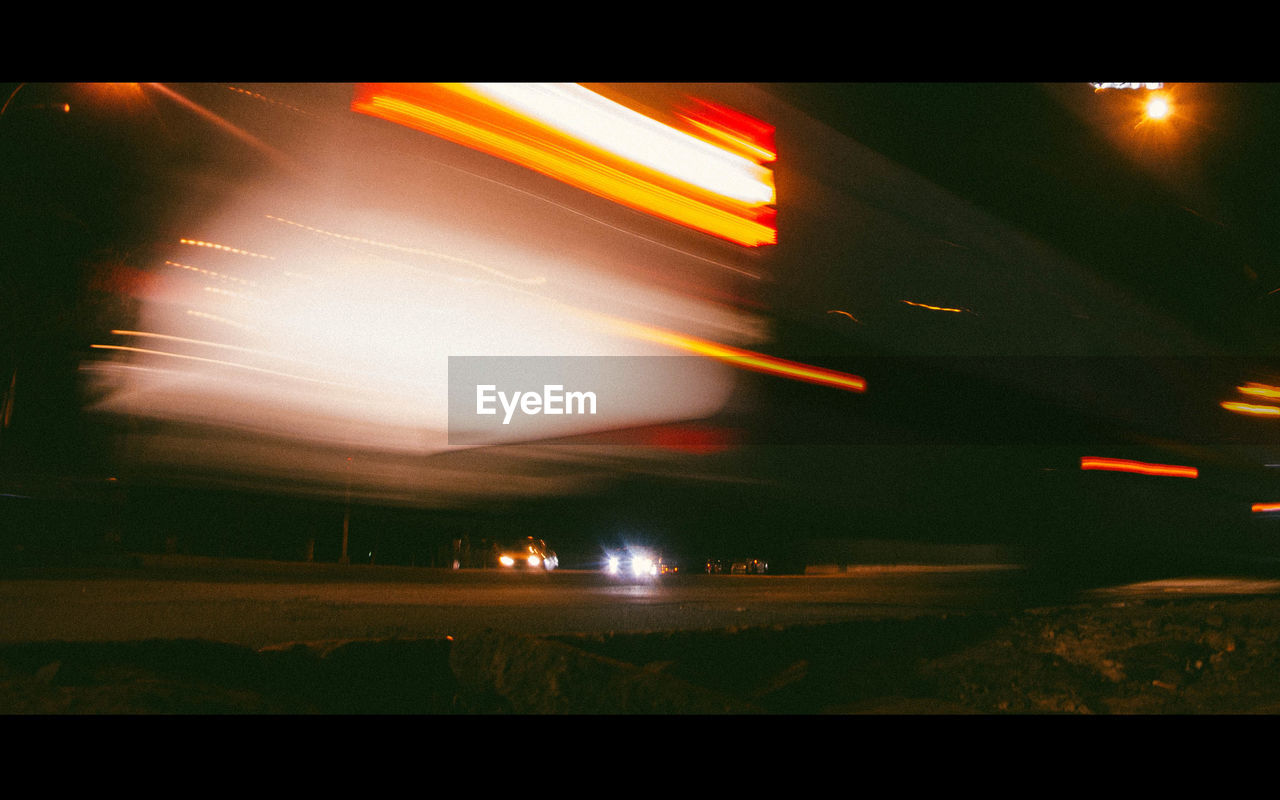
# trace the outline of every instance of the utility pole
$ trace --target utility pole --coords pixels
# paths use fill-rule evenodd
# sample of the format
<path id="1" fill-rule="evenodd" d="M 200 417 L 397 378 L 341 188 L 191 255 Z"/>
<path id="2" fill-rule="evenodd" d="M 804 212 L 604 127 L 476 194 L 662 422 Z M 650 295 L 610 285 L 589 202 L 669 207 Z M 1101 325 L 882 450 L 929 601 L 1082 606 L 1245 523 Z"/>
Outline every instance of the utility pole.
<path id="1" fill-rule="evenodd" d="M 341 554 L 339 564 L 349 564 L 348 546 L 349 540 L 350 503 L 351 485 L 351 470 L 353 457 L 348 456 L 346 460 L 346 480 L 345 503 L 343 525 Z"/>

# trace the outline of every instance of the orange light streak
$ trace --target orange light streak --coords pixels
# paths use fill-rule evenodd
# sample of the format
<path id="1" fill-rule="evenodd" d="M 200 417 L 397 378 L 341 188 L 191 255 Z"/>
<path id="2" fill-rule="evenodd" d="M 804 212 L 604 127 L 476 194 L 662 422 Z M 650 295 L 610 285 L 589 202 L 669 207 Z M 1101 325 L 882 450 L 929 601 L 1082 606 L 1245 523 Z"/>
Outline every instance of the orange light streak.
<path id="1" fill-rule="evenodd" d="M 1255 382 L 1251 382 L 1237 388 L 1240 393 L 1252 396 L 1274 399 L 1280 399 L 1280 387 L 1273 386 Z"/>
<path id="2" fill-rule="evenodd" d="M 1280 416 L 1280 407 L 1276 406 L 1251 404 L 1233 401 L 1224 401 L 1220 403 L 1222 408 L 1232 412 L 1257 416 Z"/>
<path id="3" fill-rule="evenodd" d="M 525 116 L 465 87 L 416 84 L 362 84 L 352 104 L 353 110 L 439 136 L 526 167 L 615 202 L 749 247 L 776 243 L 775 211 L 767 205 L 737 200 L 691 184 L 655 168 L 642 165 Z M 756 164 L 771 186 L 772 173 Z"/>
<path id="4" fill-rule="evenodd" d="M 1266 513 L 1280 511 L 1280 502 L 1274 502 L 1272 503 L 1254 503 L 1251 507 L 1252 513 Z"/>
<path id="5" fill-rule="evenodd" d="M 90 349 L 110 350 L 160 356 L 197 362 L 231 367 L 261 373 L 308 382 L 342 386 L 346 384 L 269 369 L 226 360 L 201 357 L 144 348 L 120 345 L 91 344 Z"/>
<path id="6" fill-rule="evenodd" d="M 902 300 L 902 303 L 913 306 L 930 310 L 941 311 L 953 313 L 962 313 L 969 310 L 963 308 L 943 307 L 917 302 Z"/>
<path id="7" fill-rule="evenodd" d="M 256 258 L 274 260 L 273 256 L 257 253 L 216 243 L 199 240 L 184 238 L 180 238 L 179 243 L 184 245 L 211 249 L 224 252 Z"/>
<path id="8" fill-rule="evenodd" d="M 1081 470 L 1117 471 L 1156 476 L 1198 478 L 1198 469 L 1194 467 L 1143 462 L 1134 460 L 1094 457 L 1081 457 Z"/>
<path id="9" fill-rule="evenodd" d="M 739 368 L 860 393 L 867 390 L 867 379 L 856 375 L 786 360 L 747 350 L 736 348 L 699 338 L 664 329 L 621 320 L 611 320 L 612 325 L 631 337 L 652 342 L 717 360 Z"/>

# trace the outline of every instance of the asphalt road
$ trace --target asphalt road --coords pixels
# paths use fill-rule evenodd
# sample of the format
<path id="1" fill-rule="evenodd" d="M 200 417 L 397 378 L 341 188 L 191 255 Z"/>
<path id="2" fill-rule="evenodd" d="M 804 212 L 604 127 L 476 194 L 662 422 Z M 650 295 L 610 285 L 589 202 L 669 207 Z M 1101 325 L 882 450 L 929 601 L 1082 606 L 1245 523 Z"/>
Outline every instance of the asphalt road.
<path id="1" fill-rule="evenodd" d="M 257 648 L 289 642 L 356 639 L 429 638 L 493 629 L 533 635 L 681 630 L 718 630 L 1019 607 L 1027 598 L 1020 570 L 1005 566 L 863 568 L 851 574 L 815 576 L 676 575 L 645 582 L 617 582 L 597 573 L 563 570 L 552 573 L 508 574 L 494 571 L 151 558 L 134 567 L 31 569 L 0 574 L 0 643 L 59 641 L 129 641 L 149 639 L 207 639 Z"/>
<path id="2" fill-rule="evenodd" d="M 902 713 L 1272 713 L 1279 706 L 1274 653 L 1280 581 L 1273 578 L 1177 577 L 1082 590 L 1067 605 L 1035 606 L 1042 597 L 1028 571 L 996 565 L 961 567 L 860 567 L 846 574 L 814 576 L 678 575 L 650 583 L 618 584 L 595 572 L 526 573 L 149 558 L 126 566 L 0 569 L 0 711 L 7 713 Z"/>

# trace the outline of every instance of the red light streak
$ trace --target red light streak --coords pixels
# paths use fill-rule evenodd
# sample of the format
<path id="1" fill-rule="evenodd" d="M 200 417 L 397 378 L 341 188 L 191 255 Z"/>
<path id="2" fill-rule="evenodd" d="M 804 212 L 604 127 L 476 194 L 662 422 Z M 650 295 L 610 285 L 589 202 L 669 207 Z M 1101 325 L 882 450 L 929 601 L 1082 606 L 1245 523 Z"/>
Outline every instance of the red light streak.
<path id="1" fill-rule="evenodd" d="M 1156 476 L 1194 478 L 1198 478 L 1198 469 L 1194 467 L 1143 462 L 1134 460 L 1093 457 L 1081 457 L 1081 470 L 1111 471 L 1132 473 Z"/>
<path id="2" fill-rule="evenodd" d="M 681 116 L 703 134 L 711 136 L 722 143 L 761 163 L 768 163 L 776 160 L 775 127 L 730 108 L 698 98 L 691 98 L 699 107 L 685 111 Z"/>

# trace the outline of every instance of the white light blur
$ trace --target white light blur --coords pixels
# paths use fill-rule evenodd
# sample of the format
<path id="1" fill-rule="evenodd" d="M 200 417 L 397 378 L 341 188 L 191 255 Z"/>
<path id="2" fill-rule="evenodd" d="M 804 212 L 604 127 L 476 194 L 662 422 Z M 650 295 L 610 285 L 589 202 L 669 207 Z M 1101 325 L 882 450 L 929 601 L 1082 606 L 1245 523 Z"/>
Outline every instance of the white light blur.
<path id="1" fill-rule="evenodd" d="M 637 576 L 644 576 L 653 574 L 656 570 L 654 562 L 646 555 L 641 554 L 633 556 L 632 563 L 633 574 Z"/>
<path id="2" fill-rule="evenodd" d="M 312 172 L 304 181 L 294 173 L 241 184 L 221 175 L 195 175 L 192 181 L 220 186 L 219 203 L 203 204 L 156 251 L 145 288 L 136 293 L 138 316 L 118 321 L 83 366 L 94 411 L 148 424 L 123 426 L 122 458 L 152 470 L 180 470 L 341 487 L 408 495 L 542 493 L 568 487 L 575 479 L 567 470 L 500 475 L 492 465 L 461 469 L 422 460 L 467 449 L 448 445 L 448 385 L 450 356 L 671 356 L 672 349 L 623 334 L 604 320 L 621 319 L 746 346 L 759 343 L 762 330 L 755 316 L 674 288 L 667 276 L 686 282 L 693 257 L 531 196 L 525 188 L 489 181 L 400 150 L 399 132 L 379 129 L 357 149 L 325 144 L 309 155 Z M 628 408 L 573 418 L 562 436 L 708 417 L 721 409 L 733 388 L 733 371 L 707 360 L 708 370 L 690 384 L 687 373 L 637 388 Z M 589 450 L 576 454 L 588 474 L 595 456 Z M 738 280 L 720 271 L 713 280 Z"/>

